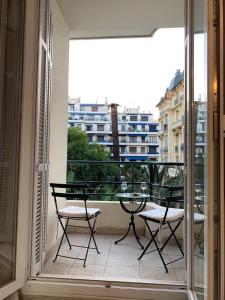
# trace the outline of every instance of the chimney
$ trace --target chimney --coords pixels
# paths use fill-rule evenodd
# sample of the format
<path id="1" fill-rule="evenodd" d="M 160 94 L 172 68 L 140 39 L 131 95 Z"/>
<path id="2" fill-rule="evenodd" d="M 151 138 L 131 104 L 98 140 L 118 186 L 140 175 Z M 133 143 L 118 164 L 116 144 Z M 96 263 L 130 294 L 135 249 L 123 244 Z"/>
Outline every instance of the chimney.
<path id="1" fill-rule="evenodd" d="M 117 106 L 119 106 L 119 105 L 115 103 L 112 103 L 108 105 L 111 109 L 111 114 L 112 130 L 113 148 L 113 159 L 116 161 L 120 161 L 119 144 L 118 124 L 118 117 Z"/>

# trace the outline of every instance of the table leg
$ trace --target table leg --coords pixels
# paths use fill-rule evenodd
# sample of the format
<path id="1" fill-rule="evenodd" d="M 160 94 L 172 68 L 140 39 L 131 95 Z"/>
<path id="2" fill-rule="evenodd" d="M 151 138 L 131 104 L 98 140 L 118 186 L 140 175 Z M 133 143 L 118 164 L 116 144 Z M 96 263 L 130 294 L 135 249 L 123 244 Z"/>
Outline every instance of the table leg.
<path id="1" fill-rule="evenodd" d="M 115 240 L 115 244 L 119 243 L 120 242 L 126 238 L 129 233 L 129 231 L 131 230 L 131 226 L 133 228 L 133 232 L 136 239 L 141 248 L 144 249 L 143 245 L 140 242 L 140 238 L 137 234 L 135 225 L 134 220 L 134 216 L 132 212 L 131 217 L 128 229 L 124 236 L 120 239 L 116 241 Z"/>

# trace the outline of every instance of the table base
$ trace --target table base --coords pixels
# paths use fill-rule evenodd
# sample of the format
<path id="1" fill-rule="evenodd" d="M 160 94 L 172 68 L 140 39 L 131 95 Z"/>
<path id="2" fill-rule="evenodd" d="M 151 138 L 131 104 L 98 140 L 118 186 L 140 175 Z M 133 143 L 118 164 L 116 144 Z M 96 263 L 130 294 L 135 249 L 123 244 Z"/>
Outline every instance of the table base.
<path id="1" fill-rule="evenodd" d="M 131 230 L 133 229 L 133 232 L 136 239 L 141 248 L 144 249 L 144 248 L 140 241 L 140 237 L 137 234 L 135 225 L 134 220 L 134 216 L 132 212 L 131 216 L 129 226 L 127 231 L 124 236 L 120 239 L 116 241 L 115 240 L 115 244 L 117 244 L 126 238 Z"/>

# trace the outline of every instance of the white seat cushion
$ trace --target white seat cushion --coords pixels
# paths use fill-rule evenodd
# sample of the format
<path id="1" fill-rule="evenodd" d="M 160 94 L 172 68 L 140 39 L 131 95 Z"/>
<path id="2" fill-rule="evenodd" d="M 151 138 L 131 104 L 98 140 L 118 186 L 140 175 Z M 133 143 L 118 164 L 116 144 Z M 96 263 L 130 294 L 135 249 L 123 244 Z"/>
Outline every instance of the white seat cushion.
<path id="1" fill-rule="evenodd" d="M 194 213 L 194 222 L 196 223 L 200 223 L 204 222 L 205 218 L 206 217 L 202 214 L 198 213 Z"/>
<path id="2" fill-rule="evenodd" d="M 65 217 L 86 217 L 86 212 L 85 208 L 81 207 L 73 206 L 69 206 L 59 210 L 59 215 Z M 97 208 L 87 208 L 87 211 L 88 217 L 94 217 L 96 215 L 101 212 L 101 210 Z"/>
<path id="3" fill-rule="evenodd" d="M 166 208 L 164 207 L 159 207 L 161 208 L 156 208 L 148 211 L 144 211 L 137 214 L 138 216 L 143 217 L 149 219 L 160 221 L 164 221 L 163 220 L 165 213 Z M 184 211 L 183 209 L 169 208 L 167 214 L 166 221 L 173 221 L 182 218 L 184 215 Z"/>

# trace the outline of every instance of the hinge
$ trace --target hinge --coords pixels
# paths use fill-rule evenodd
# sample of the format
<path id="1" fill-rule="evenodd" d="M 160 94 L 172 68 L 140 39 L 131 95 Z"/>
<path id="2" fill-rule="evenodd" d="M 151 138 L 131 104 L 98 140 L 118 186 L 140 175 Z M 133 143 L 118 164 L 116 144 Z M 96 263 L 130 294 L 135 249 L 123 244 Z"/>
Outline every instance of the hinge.
<path id="1" fill-rule="evenodd" d="M 214 112 L 213 115 L 213 139 L 216 141 L 218 141 L 219 137 L 219 116 L 218 112 Z"/>

